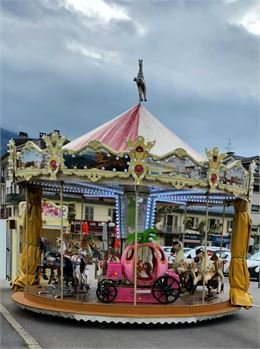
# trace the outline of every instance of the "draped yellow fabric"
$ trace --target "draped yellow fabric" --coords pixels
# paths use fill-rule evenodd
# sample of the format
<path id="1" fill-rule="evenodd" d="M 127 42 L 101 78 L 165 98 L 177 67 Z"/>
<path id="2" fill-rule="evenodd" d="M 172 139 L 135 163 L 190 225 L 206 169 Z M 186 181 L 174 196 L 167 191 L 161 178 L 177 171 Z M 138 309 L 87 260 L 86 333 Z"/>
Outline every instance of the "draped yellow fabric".
<path id="1" fill-rule="evenodd" d="M 32 188 L 28 187 L 28 252 L 28 285 L 32 285 L 38 282 L 35 278 L 35 272 L 38 264 L 40 264 L 41 256 L 39 245 L 42 228 L 42 213 L 41 206 L 42 190 L 38 188 Z M 23 232 L 22 237 L 23 241 L 22 256 L 22 270 L 20 274 L 13 283 L 12 287 L 13 291 L 16 291 L 24 289 L 26 285 L 26 257 L 27 253 L 26 240 L 26 213 L 25 215 L 23 225 Z"/>
<path id="2" fill-rule="evenodd" d="M 240 199 L 236 199 L 234 204 L 235 212 L 233 223 L 232 237 L 231 244 L 231 261 L 229 273 L 230 292 L 230 296 L 231 304 L 235 306 L 241 306 L 247 308 L 252 307 L 252 298 L 248 291 L 249 286 L 250 282 L 250 278 L 247 266 L 246 258 L 248 250 L 249 245 L 249 241 L 251 233 L 251 219 L 248 212 L 248 203 L 244 200 Z"/>

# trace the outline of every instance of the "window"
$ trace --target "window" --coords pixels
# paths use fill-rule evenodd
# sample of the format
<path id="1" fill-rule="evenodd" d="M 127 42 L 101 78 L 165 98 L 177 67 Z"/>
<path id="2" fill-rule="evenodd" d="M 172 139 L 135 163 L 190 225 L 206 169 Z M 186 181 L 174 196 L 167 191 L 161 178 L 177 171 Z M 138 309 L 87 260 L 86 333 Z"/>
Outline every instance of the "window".
<path id="1" fill-rule="evenodd" d="M 172 215 L 167 215 L 166 220 L 167 232 L 171 232 L 172 231 L 173 217 Z"/>
<path id="2" fill-rule="evenodd" d="M 111 208 L 109 208 L 108 211 L 108 217 L 111 217 L 111 222 L 114 222 L 115 224 L 116 220 L 116 210 Z"/>
<path id="3" fill-rule="evenodd" d="M 232 231 L 232 220 L 227 220 L 227 231 L 228 233 L 231 229 Z"/>
<path id="4" fill-rule="evenodd" d="M 89 221 L 93 221 L 94 219 L 94 207 L 90 206 L 85 206 L 85 220 Z"/>
<path id="5" fill-rule="evenodd" d="M 178 216 L 176 215 L 167 215 L 167 222 L 166 227 L 167 225 L 167 230 L 168 232 L 172 232 L 177 233 L 178 225 Z"/>
<path id="6" fill-rule="evenodd" d="M 252 205 L 251 208 L 251 212 L 254 213 L 259 213 L 260 211 L 260 206 L 258 205 Z"/>
<path id="7" fill-rule="evenodd" d="M 12 207 L 7 207 L 6 210 L 6 218 L 8 218 L 12 216 Z"/>
<path id="8" fill-rule="evenodd" d="M 193 228 L 196 229 L 198 227 L 199 223 L 199 218 L 198 217 L 194 217 Z"/>

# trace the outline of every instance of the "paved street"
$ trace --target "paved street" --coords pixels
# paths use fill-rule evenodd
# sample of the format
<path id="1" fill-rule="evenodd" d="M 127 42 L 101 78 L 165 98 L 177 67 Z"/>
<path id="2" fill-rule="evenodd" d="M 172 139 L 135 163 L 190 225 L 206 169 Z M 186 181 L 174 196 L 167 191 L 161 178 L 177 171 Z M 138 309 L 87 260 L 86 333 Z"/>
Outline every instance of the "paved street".
<path id="1" fill-rule="evenodd" d="M 242 309 L 237 313 L 229 317 L 214 320 L 195 324 L 156 326 L 132 325 L 111 325 L 79 322 L 50 316 L 36 314 L 19 308 L 10 300 L 11 292 L 7 285 L 1 288 L 1 303 L 10 313 L 39 344 L 43 348 L 123 348 L 229 348 L 260 348 L 259 328 L 260 322 L 259 316 L 260 312 L 260 307 L 254 307 L 249 310 Z M 1 348 L 8 348 L 13 349 L 26 347 L 23 341 L 6 321 L 2 319 L 1 324 Z M 250 291 L 254 298 L 254 304 L 260 306 L 260 291 L 257 282 L 251 282 Z M 31 348 L 35 348 L 32 344 Z"/>

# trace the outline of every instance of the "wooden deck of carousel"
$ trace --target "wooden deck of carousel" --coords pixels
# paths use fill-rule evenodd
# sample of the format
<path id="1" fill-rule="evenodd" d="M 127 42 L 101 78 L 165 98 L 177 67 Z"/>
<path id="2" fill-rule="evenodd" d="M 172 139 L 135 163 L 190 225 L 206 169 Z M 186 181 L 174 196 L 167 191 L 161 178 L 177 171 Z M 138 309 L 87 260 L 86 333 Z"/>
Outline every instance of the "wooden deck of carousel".
<path id="1" fill-rule="evenodd" d="M 51 286 L 44 285 L 40 286 L 32 286 L 26 291 L 13 293 L 12 300 L 23 308 L 36 312 L 45 314 L 86 321 L 110 322 L 119 323 L 143 323 L 147 324 L 152 323 L 176 323 L 195 322 L 204 320 L 208 320 L 232 314 L 241 308 L 231 306 L 229 299 L 229 290 L 228 283 L 225 284 L 225 292 L 220 294 L 215 294 L 213 298 L 202 301 L 202 287 L 199 287 L 195 296 L 188 293 L 181 294 L 179 298 L 173 303 L 165 305 L 163 304 L 151 304 L 139 303 L 135 306 L 131 303 L 112 303 L 106 304 L 99 302 L 96 296 L 96 287 L 94 280 L 87 295 L 81 293 L 71 297 L 57 298 L 57 291 Z"/>

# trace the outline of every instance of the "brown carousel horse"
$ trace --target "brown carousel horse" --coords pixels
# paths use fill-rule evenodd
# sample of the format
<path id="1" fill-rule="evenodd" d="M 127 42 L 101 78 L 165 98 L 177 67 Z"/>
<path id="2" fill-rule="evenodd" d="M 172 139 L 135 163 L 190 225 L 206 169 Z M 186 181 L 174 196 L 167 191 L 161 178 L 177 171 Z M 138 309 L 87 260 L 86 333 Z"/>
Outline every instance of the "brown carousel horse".
<path id="1" fill-rule="evenodd" d="M 107 271 L 107 267 L 108 263 L 113 261 L 116 262 L 120 262 L 121 260 L 121 256 L 119 252 L 115 249 L 114 248 L 110 248 L 104 252 L 104 258 L 100 261 L 99 266 L 99 267 L 101 270 L 101 275 L 105 275 Z"/>

